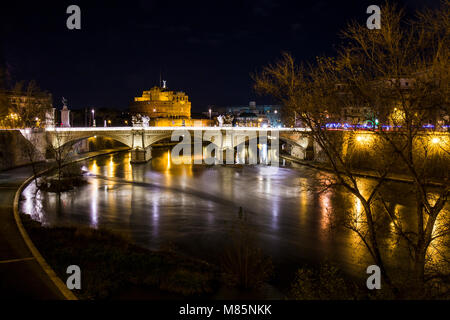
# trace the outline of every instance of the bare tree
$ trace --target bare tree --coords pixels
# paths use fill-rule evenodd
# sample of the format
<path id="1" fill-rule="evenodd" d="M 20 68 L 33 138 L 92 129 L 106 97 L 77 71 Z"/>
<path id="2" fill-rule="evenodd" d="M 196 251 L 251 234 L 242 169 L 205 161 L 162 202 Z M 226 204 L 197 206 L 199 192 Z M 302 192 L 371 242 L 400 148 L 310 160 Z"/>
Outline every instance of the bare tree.
<path id="1" fill-rule="evenodd" d="M 51 95 L 41 90 L 37 85 L 35 81 L 30 81 L 26 86 L 21 82 L 16 83 L 12 90 L 4 90 L 0 92 L 0 113 L 2 126 L 12 128 L 27 128 L 40 127 L 45 121 L 46 113 L 52 108 Z"/>
<path id="2" fill-rule="evenodd" d="M 283 115 L 292 123 L 294 113 L 307 128 L 326 158 L 335 176 L 327 180 L 324 187 L 342 186 L 359 200 L 363 208 L 363 216 L 347 220 L 347 226 L 358 234 L 376 263 L 381 269 L 384 279 L 396 294 L 399 290 L 388 271 L 383 253 L 380 224 L 381 218 L 374 211 L 377 206 L 381 206 L 393 225 L 396 233 L 410 249 L 416 292 L 421 292 L 426 281 L 425 272 L 430 246 L 437 243 L 439 239 L 448 236 L 448 228 L 443 214 L 449 192 L 449 136 L 438 129 L 443 119 L 448 118 L 449 94 L 448 78 L 449 74 L 449 0 L 443 2 L 440 10 L 420 12 L 413 21 L 404 21 L 403 12 L 393 5 L 387 4 L 382 7 L 383 24 L 381 30 L 368 30 L 363 24 L 351 23 L 343 33 L 345 41 L 336 57 L 319 57 L 314 65 L 298 65 L 289 54 L 284 54 L 280 61 L 264 68 L 260 74 L 254 76 L 257 91 L 274 96 L 284 105 Z M 416 199 L 416 211 L 410 213 L 416 223 L 414 228 L 405 226 L 385 196 L 386 178 L 400 172 L 406 173 L 412 181 Z M 328 131 L 327 124 L 340 117 L 347 108 L 369 110 L 368 119 L 373 125 L 363 133 L 355 126 L 344 132 Z M 361 163 L 356 165 L 353 156 L 356 148 L 366 148 L 365 156 L 370 162 L 377 181 L 370 187 L 364 186 L 354 173 Z M 436 175 L 436 168 L 440 169 L 440 175 Z"/>
<path id="3" fill-rule="evenodd" d="M 68 174 L 68 170 L 64 171 L 64 169 L 69 162 L 71 157 L 73 153 L 73 144 L 67 141 L 71 141 L 71 133 L 68 131 L 61 131 L 57 128 L 53 128 L 54 131 L 46 135 L 48 153 L 49 153 L 51 158 L 55 160 L 56 180 L 52 179 L 50 182 L 50 190 L 58 192 L 58 193 L 67 189 L 71 188 L 71 184 L 63 180 L 65 174 Z"/>
<path id="4" fill-rule="evenodd" d="M 44 141 L 42 138 L 43 132 L 38 132 L 30 129 L 23 130 L 27 142 L 24 147 L 24 150 L 29 162 L 33 172 L 33 176 L 37 177 L 39 171 L 39 163 L 45 160 L 45 155 L 41 153 L 37 146 Z M 36 190 L 39 190 L 38 180 L 36 177 L 35 182 Z"/>

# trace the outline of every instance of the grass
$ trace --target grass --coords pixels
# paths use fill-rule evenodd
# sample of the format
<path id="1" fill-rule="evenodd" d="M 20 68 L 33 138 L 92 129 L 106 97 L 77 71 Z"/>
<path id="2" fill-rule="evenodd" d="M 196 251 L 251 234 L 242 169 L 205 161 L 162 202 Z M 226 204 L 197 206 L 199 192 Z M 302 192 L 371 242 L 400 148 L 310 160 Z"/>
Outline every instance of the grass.
<path id="1" fill-rule="evenodd" d="M 134 289 L 141 291 L 148 290 L 155 299 L 160 295 L 169 298 L 198 297 L 207 298 L 216 291 L 219 284 L 220 273 L 215 266 L 203 261 L 186 257 L 171 251 L 151 251 L 135 245 L 122 237 L 105 230 L 98 230 L 86 228 L 66 227 L 43 227 L 40 223 L 33 220 L 27 215 L 23 214 L 21 216 L 24 225 L 33 241 L 47 261 L 65 283 L 67 277 L 66 270 L 69 265 L 78 265 L 81 270 L 81 289 L 72 291 L 81 299 L 111 299 L 123 297 L 123 292 L 128 292 L 132 295 Z"/>

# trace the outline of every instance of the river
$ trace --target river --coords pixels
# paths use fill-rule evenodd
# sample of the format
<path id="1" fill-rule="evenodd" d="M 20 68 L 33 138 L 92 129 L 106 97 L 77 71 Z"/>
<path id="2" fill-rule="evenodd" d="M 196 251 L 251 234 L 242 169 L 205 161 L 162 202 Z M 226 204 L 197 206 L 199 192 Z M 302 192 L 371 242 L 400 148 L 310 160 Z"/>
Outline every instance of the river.
<path id="1" fill-rule="evenodd" d="M 265 254 L 271 257 L 278 273 L 288 281 L 295 270 L 303 263 L 316 263 L 328 260 L 337 264 L 346 272 L 356 277 L 366 277 L 365 269 L 372 263 L 364 247 L 355 233 L 345 228 L 335 228 L 339 216 L 360 214 L 362 209 L 360 202 L 356 198 L 341 190 L 328 191 L 319 193 L 316 189 L 326 174 L 311 168 L 291 163 L 284 163 L 279 167 L 256 165 L 233 166 L 215 165 L 172 164 L 169 148 L 153 148 L 153 159 L 146 164 L 130 165 L 130 152 L 125 152 L 98 157 L 82 163 L 88 172 L 87 176 L 88 184 L 60 196 L 40 191 L 35 193 L 34 184 L 30 184 L 23 192 L 25 200 L 21 202 L 21 210 L 46 225 L 72 225 L 105 228 L 117 232 L 150 249 L 173 247 L 190 255 L 218 262 L 225 246 L 232 240 L 230 231 L 235 224 L 241 207 L 256 235 L 257 244 Z M 413 210 L 414 199 L 409 192 L 405 194 L 405 184 L 395 183 L 390 186 L 390 202 L 402 216 Z M 398 248 L 388 222 L 384 242 L 390 248 L 389 256 L 397 256 L 396 262 L 406 259 L 405 251 Z M 360 184 L 369 187 L 374 183 L 369 179 L 361 179 Z"/>

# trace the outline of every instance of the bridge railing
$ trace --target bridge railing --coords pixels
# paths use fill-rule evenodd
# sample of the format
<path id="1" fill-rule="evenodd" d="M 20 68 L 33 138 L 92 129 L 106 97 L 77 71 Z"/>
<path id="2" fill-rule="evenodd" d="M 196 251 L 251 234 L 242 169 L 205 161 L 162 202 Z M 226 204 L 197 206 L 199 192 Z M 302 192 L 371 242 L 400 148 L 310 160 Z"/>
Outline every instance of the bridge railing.
<path id="1" fill-rule="evenodd" d="M 209 131 L 222 130 L 245 131 L 310 131 L 305 128 L 272 128 L 268 127 L 264 128 L 260 127 L 212 127 L 194 126 L 172 127 L 166 127 L 60 127 L 46 128 L 46 131 L 51 132 L 65 132 L 98 131 L 96 132 L 105 131 L 128 131 L 135 130 L 154 131 L 158 131 L 165 130 L 163 131 L 186 130 L 198 130 Z"/>

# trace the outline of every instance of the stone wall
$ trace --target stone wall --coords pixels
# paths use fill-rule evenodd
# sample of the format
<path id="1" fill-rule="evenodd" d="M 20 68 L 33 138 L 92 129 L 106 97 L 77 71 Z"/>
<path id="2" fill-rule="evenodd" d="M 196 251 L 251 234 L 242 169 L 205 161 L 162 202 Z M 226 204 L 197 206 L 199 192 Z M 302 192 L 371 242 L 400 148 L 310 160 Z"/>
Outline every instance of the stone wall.
<path id="1" fill-rule="evenodd" d="M 408 168 L 402 160 L 394 157 L 395 151 L 375 134 L 362 132 L 342 131 L 334 131 L 330 133 L 330 140 L 334 143 L 336 150 L 339 150 L 347 168 L 358 170 L 370 170 L 383 171 L 388 167 L 390 172 L 398 174 L 409 174 Z M 439 141 L 435 143 L 432 142 L 435 135 L 425 132 L 418 137 L 414 145 L 415 149 L 414 163 L 417 169 L 428 177 L 438 179 L 448 179 L 450 170 L 449 140 L 450 138 L 448 134 L 437 134 L 436 136 Z M 314 148 L 315 154 L 314 160 L 320 162 L 328 163 L 328 158 L 315 142 Z M 391 138 L 395 141 L 395 135 Z M 396 145 L 401 145 L 399 141 Z"/>
<path id="2" fill-rule="evenodd" d="M 30 163 L 32 159 L 35 161 L 41 161 L 45 159 L 41 152 L 38 151 L 33 144 L 24 137 L 19 130 L 0 130 L 0 171 L 8 169 L 19 166 L 25 165 Z"/>

